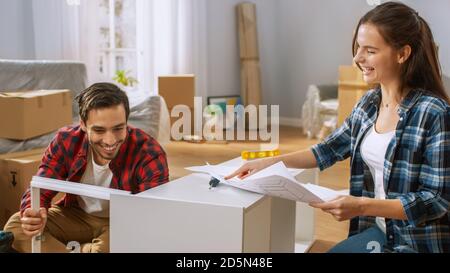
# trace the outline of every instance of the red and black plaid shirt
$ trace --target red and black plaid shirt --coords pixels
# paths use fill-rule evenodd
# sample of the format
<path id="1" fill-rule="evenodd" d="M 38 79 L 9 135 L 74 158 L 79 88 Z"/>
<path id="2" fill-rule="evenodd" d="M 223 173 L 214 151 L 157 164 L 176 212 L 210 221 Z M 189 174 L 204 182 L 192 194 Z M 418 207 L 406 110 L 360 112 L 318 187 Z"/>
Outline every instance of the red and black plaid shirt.
<path id="1" fill-rule="evenodd" d="M 164 151 L 157 141 L 143 131 L 139 129 L 128 126 L 126 140 L 121 146 L 117 155 L 109 164 L 109 166 L 113 174 L 110 188 L 125 190 L 134 193 L 138 193 L 162 184 L 168 182 L 169 177 L 169 173 L 166 155 Z M 57 134 L 48 147 L 44 154 L 37 176 L 52 178 L 74 182 L 79 182 L 84 174 L 87 164 L 87 159 L 89 144 L 87 136 L 79 126 L 71 126 L 60 129 Z M 41 190 L 41 207 L 49 208 L 51 205 L 52 198 L 58 193 L 50 190 Z M 76 195 L 66 194 L 64 199 L 60 200 L 57 204 L 67 206 L 78 205 Z M 21 214 L 27 208 L 31 206 L 31 199 L 30 188 L 23 195 L 21 203 Z"/>

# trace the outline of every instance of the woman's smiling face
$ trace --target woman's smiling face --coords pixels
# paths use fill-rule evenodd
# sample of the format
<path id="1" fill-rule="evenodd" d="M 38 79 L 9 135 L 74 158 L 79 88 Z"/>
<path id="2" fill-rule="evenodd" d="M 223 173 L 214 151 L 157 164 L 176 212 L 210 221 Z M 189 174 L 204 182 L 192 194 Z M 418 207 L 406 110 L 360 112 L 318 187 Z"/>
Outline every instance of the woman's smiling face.
<path id="1" fill-rule="evenodd" d="M 363 71 L 363 75 L 364 81 L 370 84 L 376 84 L 387 85 L 399 83 L 400 71 L 400 66 L 398 62 L 398 55 L 396 50 L 388 44 L 378 30 L 378 28 L 372 24 L 363 24 L 359 27 L 356 41 L 357 45 L 357 51 L 353 61 L 360 66 Z"/>

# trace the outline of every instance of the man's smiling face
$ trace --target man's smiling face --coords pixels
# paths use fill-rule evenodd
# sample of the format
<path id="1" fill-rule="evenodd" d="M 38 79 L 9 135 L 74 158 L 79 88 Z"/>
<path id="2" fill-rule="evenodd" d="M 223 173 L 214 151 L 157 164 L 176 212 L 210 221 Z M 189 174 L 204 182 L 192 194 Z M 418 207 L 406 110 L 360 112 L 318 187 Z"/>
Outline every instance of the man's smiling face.
<path id="1" fill-rule="evenodd" d="M 81 121 L 82 130 L 85 131 L 88 137 L 90 146 L 92 149 L 95 162 L 100 165 L 105 165 L 115 158 L 121 146 L 125 141 L 127 134 L 127 128 L 126 113 L 124 105 L 120 104 L 115 106 L 90 110 L 86 122 Z"/>

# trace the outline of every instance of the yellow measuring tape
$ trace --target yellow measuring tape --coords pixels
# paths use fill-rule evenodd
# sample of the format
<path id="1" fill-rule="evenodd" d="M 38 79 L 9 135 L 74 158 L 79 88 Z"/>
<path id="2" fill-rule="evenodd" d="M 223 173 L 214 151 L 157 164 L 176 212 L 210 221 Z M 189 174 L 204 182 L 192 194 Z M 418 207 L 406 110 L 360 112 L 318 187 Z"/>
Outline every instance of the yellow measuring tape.
<path id="1" fill-rule="evenodd" d="M 241 154 L 242 159 L 247 160 L 257 159 L 259 158 L 272 157 L 280 155 L 280 151 L 277 149 L 273 150 L 263 151 L 242 151 Z"/>

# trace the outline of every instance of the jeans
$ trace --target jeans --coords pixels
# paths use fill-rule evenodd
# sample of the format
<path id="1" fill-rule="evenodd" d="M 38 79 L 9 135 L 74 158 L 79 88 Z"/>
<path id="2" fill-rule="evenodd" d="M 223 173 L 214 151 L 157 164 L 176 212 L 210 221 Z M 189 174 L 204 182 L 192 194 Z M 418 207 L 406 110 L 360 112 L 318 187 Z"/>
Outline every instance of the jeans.
<path id="1" fill-rule="evenodd" d="M 327 252 L 329 253 L 379 253 L 383 252 L 383 246 L 386 242 L 386 237 L 385 233 L 376 226 L 374 226 L 365 230 L 361 233 L 354 235 L 343 241 L 342 241 Z"/>
<path id="2" fill-rule="evenodd" d="M 44 230 L 42 244 L 42 252 L 63 253 L 73 250 L 75 252 L 109 252 L 109 218 L 96 217 L 85 212 L 81 209 L 77 207 L 61 207 L 55 205 L 48 209 L 48 216 L 46 226 Z M 31 252 L 31 238 L 24 234 L 21 224 L 20 215 L 20 211 L 10 218 L 4 228 L 4 230 L 14 233 L 14 241 L 12 247 L 19 252 Z"/>

